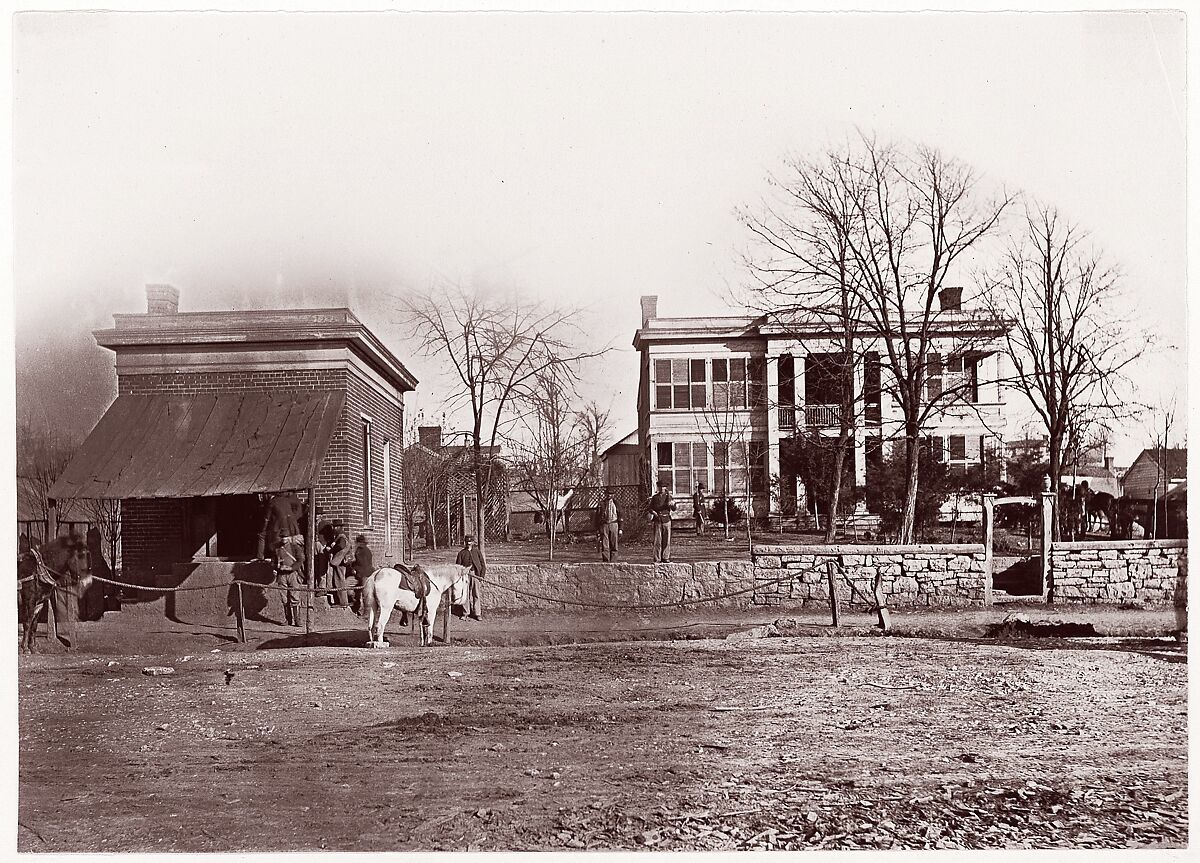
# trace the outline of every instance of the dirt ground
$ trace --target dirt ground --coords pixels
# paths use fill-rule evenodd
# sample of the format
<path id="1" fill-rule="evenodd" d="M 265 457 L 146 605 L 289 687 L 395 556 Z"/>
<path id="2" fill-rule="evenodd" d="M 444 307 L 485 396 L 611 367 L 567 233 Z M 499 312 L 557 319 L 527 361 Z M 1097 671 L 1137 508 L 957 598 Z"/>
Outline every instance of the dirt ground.
<path id="1" fill-rule="evenodd" d="M 1187 840 L 1186 654 L 1167 638 L 1016 639 L 1006 642 L 957 637 L 755 638 L 742 622 L 735 638 L 515 646 L 462 642 L 420 650 L 398 638 L 391 650 L 370 650 L 329 636 L 320 646 L 296 647 L 294 637 L 267 635 L 248 646 L 189 647 L 195 652 L 39 654 L 19 662 L 20 771 L 18 847 L 21 851 L 456 850 L 630 849 L 723 850 L 766 848 L 1184 847 Z M 174 668 L 170 675 L 144 673 L 155 666 Z"/>

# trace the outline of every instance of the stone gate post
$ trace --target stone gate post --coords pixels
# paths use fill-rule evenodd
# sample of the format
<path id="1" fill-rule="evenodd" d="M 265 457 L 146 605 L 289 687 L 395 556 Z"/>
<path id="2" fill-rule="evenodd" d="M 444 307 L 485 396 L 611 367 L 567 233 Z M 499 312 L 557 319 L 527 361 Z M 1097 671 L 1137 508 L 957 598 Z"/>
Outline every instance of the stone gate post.
<path id="1" fill-rule="evenodd" d="M 1052 491 L 1042 491 L 1041 496 L 1041 531 L 1040 542 L 1042 589 L 1043 602 L 1052 603 L 1054 598 L 1052 565 L 1051 564 L 1053 537 L 1054 511 L 1056 503 L 1056 494 Z"/>
<path id="2" fill-rule="evenodd" d="M 993 493 L 984 493 L 982 497 L 983 515 L 983 542 L 985 551 L 984 572 L 984 606 L 991 606 L 993 602 L 993 573 L 994 569 L 993 556 L 994 524 L 994 505 L 997 496 Z"/>

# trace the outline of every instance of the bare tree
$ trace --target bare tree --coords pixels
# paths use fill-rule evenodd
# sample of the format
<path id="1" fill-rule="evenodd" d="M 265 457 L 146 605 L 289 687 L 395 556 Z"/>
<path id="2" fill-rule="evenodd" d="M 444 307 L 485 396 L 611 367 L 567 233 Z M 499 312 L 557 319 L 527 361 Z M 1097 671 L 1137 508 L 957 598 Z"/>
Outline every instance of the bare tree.
<path id="1" fill-rule="evenodd" d="M 43 521 L 48 521 L 50 494 L 51 489 L 76 452 L 76 445 L 59 435 L 51 429 L 25 424 L 19 429 L 17 434 L 18 448 L 17 459 L 18 475 L 17 480 L 23 494 L 37 509 L 37 513 Z M 75 501 L 67 499 L 56 500 L 58 520 L 68 520 L 75 507 Z"/>
<path id="2" fill-rule="evenodd" d="M 563 365 L 545 369 L 535 377 L 535 386 L 524 392 L 518 402 L 522 408 L 514 432 L 506 440 L 512 455 L 510 459 L 518 487 L 533 499 L 545 517 L 549 542 L 549 560 L 554 559 L 559 517 L 564 502 L 595 468 L 599 437 L 604 433 L 608 413 L 595 410 L 594 404 L 579 412 L 572 409 L 574 379 L 569 366 Z"/>
<path id="3" fill-rule="evenodd" d="M 436 515 L 438 502 L 448 494 L 447 482 L 450 469 L 450 460 L 442 453 L 427 448 L 415 440 L 403 451 L 403 485 L 410 541 L 408 548 L 412 549 L 418 511 L 424 513 L 427 547 L 437 549 L 437 534 Z M 446 536 L 446 545 L 450 545 L 450 537 Z"/>
<path id="4" fill-rule="evenodd" d="M 1156 463 L 1156 474 L 1152 497 L 1149 538 L 1159 537 L 1158 526 L 1159 502 L 1169 491 L 1174 466 L 1169 444 L 1176 420 L 1177 407 L 1176 398 L 1173 394 L 1168 400 L 1159 404 L 1150 418 L 1150 435 Z M 1162 532 L 1164 537 L 1170 536 L 1169 527 L 1169 506 L 1164 504 L 1162 508 L 1164 523 Z"/>
<path id="5" fill-rule="evenodd" d="M 583 341 L 577 322 L 578 311 L 527 301 L 515 294 L 508 297 L 467 290 L 459 286 L 442 285 L 400 299 L 409 317 L 414 334 L 425 353 L 445 359 L 453 369 L 459 389 L 447 407 L 470 410 L 471 426 L 468 436 L 473 457 L 472 467 L 476 492 L 476 518 L 480 551 L 486 546 L 485 497 L 492 487 L 496 459 L 482 455 L 485 442 L 492 450 L 512 421 L 510 414 L 516 401 L 534 388 L 539 374 L 603 353 L 577 347 L 575 343 Z"/>
<path id="6" fill-rule="evenodd" d="M 856 384 L 854 371 L 862 360 L 861 337 L 867 317 L 863 306 L 863 284 L 850 248 L 856 231 L 856 200 L 866 194 L 866 189 L 853 184 L 860 178 L 841 169 L 842 155 L 830 152 L 820 159 L 797 159 L 787 162 L 784 173 L 771 178 L 778 200 L 764 203 L 760 212 L 741 211 L 741 219 L 756 241 L 755 251 L 744 260 L 756 283 L 747 294 L 748 306 L 762 312 L 776 326 L 798 339 L 815 332 L 832 334 L 836 352 L 832 354 L 837 408 L 837 436 L 800 433 L 808 442 L 828 452 L 831 482 L 828 491 L 825 542 L 834 542 L 847 452 L 853 436 L 864 393 Z M 797 417 L 797 429 L 806 429 L 805 417 Z"/>
<path id="7" fill-rule="evenodd" d="M 745 513 L 748 529 L 752 518 L 752 505 L 750 449 L 751 430 L 750 413 L 744 406 L 748 402 L 753 405 L 755 399 L 744 390 L 751 383 L 747 380 L 743 382 L 729 381 L 725 390 L 719 391 L 715 382 L 713 400 L 698 412 L 697 421 L 706 439 L 713 442 L 713 465 L 715 474 L 721 478 L 712 489 L 721 507 L 725 540 L 730 539 L 731 515 L 728 504 L 744 491 L 746 502 Z M 696 466 L 693 453 L 692 469 L 694 474 L 689 478 L 688 488 L 694 487 Z"/>
<path id="8" fill-rule="evenodd" d="M 1127 368 L 1139 358 L 1148 344 L 1148 334 L 1133 327 L 1113 307 L 1119 291 L 1120 274 L 1090 242 L 1087 233 L 1063 217 L 1056 208 L 1032 202 L 1025 206 L 1022 228 L 1011 240 L 1001 264 L 987 276 L 989 302 L 995 314 L 1011 315 L 1016 324 L 1005 335 L 1015 372 L 1008 384 L 1030 401 L 1047 433 L 1051 488 L 1058 491 L 1071 447 L 1080 443 L 1087 427 L 1128 418 L 1133 410 L 1125 397 Z M 1056 538 L 1062 533 L 1062 507 L 1054 526 Z"/>
<path id="9" fill-rule="evenodd" d="M 799 290 L 795 307 L 822 307 L 851 360 L 862 353 L 855 345 L 868 336 L 885 369 L 881 382 L 902 415 L 896 436 L 903 444 L 907 475 L 905 501 L 897 537 L 899 543 L 913 542 L 919 473 L 919 455 L 923 429 L 962 389 L 929 387 L 930 371 L 941 362 L 934 340 L 945 337 L 946 328 L 939 295 L 975 247 L 992 232 L 1011 199 L 1003 194 L 992 200 L 981 200 L 979 177 L 966 165 L 924 145 L 903 149 L 861 134 L 858 140 L 815 161 L 793 162 L 790 176 L 779 185 L 792 194 L 793 214 L 781 219 L 779 211 L 747 220 L 753 233 L 773 252 L 759 267 L 760 279 L 769 289 Z M 838 424 L 841 437 L 855 411 L 846 411 L 846 419 Z M 852 390 L 842 398 L 848 406 L 855 398 Z M 962 332 L 980 333 L 978 325 Z M 960 338 L 959 352 L 968 349 Z"/>
<path id="10" fill-rule="evenodd" d="M 97 528 L 108 552 L 108 561 L 114 574 L 122 569 L 119 554 L 122 531 L 121 502 L 115 499 L 99 498 L 101 499 L 87 499 L 80 501 L 83 513 L 90 524 Z"/>

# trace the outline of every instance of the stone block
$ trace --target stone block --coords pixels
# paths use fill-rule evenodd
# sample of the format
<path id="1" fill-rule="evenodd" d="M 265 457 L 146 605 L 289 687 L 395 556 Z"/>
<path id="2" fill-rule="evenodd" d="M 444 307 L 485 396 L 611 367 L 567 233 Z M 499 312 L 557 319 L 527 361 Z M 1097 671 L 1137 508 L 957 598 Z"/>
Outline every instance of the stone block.
<path id="1" fill-rule="evenodd" d="M 913 557 L 905 560 L 903 564 L 904 571 L 914 573 L 928 571 L 930 563 L 928 559 L 920 557 Z"/>
<path id="2" fill-rule="evenodd" d="M 777 569 L 784 565 L 779 556 L 764 555 L 755 557 L 754 562 L 757 568 L 764 569 Z"/>
<path id="3" fill-rule="evenodd" d="M 746 582 L 748 586 L 755 576 L 755 567 L 750 561 L 719 561 L 719 569 L 721 578 L 727 582 L 741 581 Z"/>
<path id="4" fill-rule="evenodd" d="M 938 558 L 929 560 L 928 567 L 929 571 L 934 572 L 945 572 L 948 568 L 946 559 L 942 558 Z"/>
<path id="5" fill-rule="evenodd" d="M 916 578 L 908 576 L 896 577 L 892 584 L 892 592 L 901 593 L 909 593 L 914 594 L 918 592 L 919 586 Z"/>

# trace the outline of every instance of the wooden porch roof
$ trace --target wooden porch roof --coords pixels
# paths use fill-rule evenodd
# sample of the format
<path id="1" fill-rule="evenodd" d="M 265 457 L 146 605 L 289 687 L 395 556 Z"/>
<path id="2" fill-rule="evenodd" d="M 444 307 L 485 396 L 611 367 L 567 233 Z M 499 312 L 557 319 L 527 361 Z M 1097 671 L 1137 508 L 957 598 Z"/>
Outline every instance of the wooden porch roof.
<path id="1" fill-rule="evenodd" d="M 254 493 L 306 488 L 315 484 L 345 400 L 341 390 L 318 393 L 277 393 L 249 392 L 183 396 L 153 395 L 122 395 L 111 405 L 53 487 L 50 496 L 56 499 L 84 498 L 169 498 Z"/>

